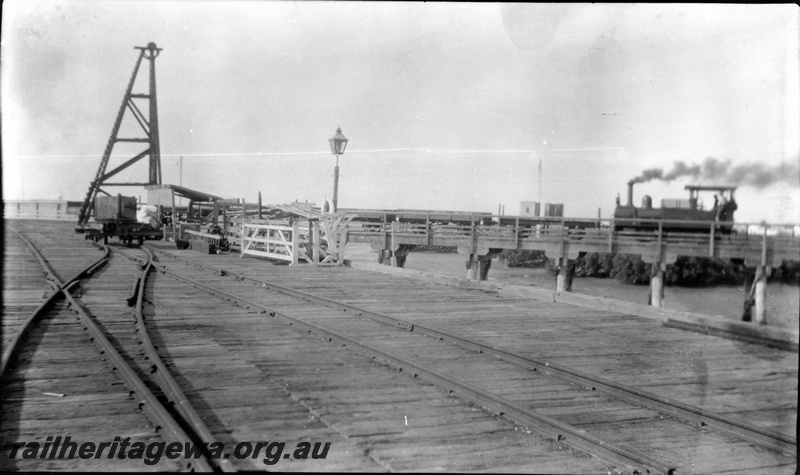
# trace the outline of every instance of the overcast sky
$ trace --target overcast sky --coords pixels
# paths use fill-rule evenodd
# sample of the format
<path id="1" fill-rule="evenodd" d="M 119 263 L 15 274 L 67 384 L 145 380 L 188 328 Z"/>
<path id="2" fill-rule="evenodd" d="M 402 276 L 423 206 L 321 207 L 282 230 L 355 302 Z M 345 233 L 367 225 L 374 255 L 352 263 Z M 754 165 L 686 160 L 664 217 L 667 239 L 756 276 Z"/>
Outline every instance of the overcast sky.
<path id="1" fill-rule="evenodd" d="M 332 194 L 333 159 L 327 141 L 339 125 L 351 142 L 341 160 L 340 207 L 453 209 L 496 212 L 502 203 L 507 214 L 518 214 L 520 200 L 561 202 L 569 216 L 611 216 L 617 193 L 625 200 L 626 182 L 648 168 L 671 169 L 675 161 L 701 165 L 709 157 L 740 171 L 754 166 L 776 181 L 753 187 L 743 174 L 680 178 L 667 184 L 654 181 L 636 185 L 636 204 L 646 192 L 658 203 L 661 198 L 685 198 L 684 185 L 691 183 L 739 185 L 737 221 L 800 222 L 799 157 L 798 8 L 793 5 L 623 5 L 373 2 L 4 1 L 3 5 L 2 58 L 3 199 L 82 199 L 96 172 L 138 54 L 134 47 L 154 42 L 164 49 L 156 61 L 163 181 L 227 197 L 255 201 L 260 190 L 265 203 L 320 200 Z M 136 155 L 143 147 L 119 145 L 112 156 L 109 169 Z M 146 181 L 146 160 L 119 175 L 119 181 Z M 143 92 L 147 84 L 145 63 L 134 92 Z M 147 199 L 140 188 L 108 189 Z M 131 117 L 127 117 L 123 132 L 132 134 Z M 542 190 L 539 186 L 538 160 L 542 162 Z M 780 174 L 769 175 L 770 168 L 782 166 Z"/>

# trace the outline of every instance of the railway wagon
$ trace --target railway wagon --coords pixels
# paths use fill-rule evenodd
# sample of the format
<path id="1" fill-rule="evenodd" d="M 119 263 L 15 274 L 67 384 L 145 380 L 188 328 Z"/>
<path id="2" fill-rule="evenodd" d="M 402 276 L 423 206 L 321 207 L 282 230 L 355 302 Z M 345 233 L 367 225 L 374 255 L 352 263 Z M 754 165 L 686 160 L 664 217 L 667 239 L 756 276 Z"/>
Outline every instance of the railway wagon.
<path id="1" fill-rule="evenodd" d="M 446 222 L 458 224 L 469 224 L 473 222 L 476 224 L 491 224 L 492 220 L 491 213 L 459 211 L 423 210 L 406 209 L 387 210 L 375 209 L 377 210 L 358 210 L 358 217 L 356 220 L 361 222 L 378 223 L 384 222 L 399 221 L 411 223 L 442 222 Z M 349 210 L 343 208 L 338 211 L 345 212 Z"/>
<path id="2" fill-rule="evenodd" d="M 94 222 L 100 225 L 100 229 L 88 227 L 85 231 L 85 239 L 97 242 L 102 239 L 104 244 L 108 243 L 109 237 L 117 237 L 122 242 L 130 246 L 135 239 L 140 246 L 146 240 L 155 240 L 163 238 L 163 231 L 146 223 L 142 223 L 137 220 L 137 206 L 136 197 L 116 196 L 99 196 L 95 198 L 94 207 Z"/>

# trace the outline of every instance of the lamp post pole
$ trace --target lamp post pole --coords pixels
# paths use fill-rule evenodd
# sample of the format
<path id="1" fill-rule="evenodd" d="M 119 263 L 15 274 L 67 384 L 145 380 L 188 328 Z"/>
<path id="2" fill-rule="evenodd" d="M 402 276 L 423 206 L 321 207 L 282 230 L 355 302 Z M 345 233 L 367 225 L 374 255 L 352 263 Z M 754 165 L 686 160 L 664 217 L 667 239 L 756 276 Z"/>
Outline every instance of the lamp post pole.
<path id="1" fill-rule="evenodd" d="M 333 208 L 330 212 L 336 212 L 338 208 L 338 191 L 339 169 L 338 161 L 339 156 L 343 154 L 349 140 L 343 135 L 340 126 L 333 137 L 329 138 L 329 142 L 332 154 L 334 154 L 336 158 L 336 164 L 334 170 L 334 184 L 332 204 Z"/>
<path id="2" fill-rule="evenodd" d="M 333 208 L 334 213 L 338 208 L 338 191 L 339 171 L 339 167 L 338 162 L 339 154 L 335 154 L 336 158 L 336 162 L 334 170 L 334 177 L 333 196 L 332 200 Z"/>

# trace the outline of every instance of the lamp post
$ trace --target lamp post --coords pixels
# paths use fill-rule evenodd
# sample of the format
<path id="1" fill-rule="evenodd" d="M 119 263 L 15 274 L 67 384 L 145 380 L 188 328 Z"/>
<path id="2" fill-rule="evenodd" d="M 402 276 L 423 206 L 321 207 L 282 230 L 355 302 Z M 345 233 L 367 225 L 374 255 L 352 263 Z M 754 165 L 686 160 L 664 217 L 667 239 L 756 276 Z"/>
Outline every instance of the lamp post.
<path id="1" fill-rule="evenodd" d="M 336 212 L 338 208 L 338 187 L 339 169 L 338 160 L 340 155 L 344 153 L 348 140 L 342 133 L 341 129 L 339 126 L 334 136 L 329 138 L 329 142 L 332 154 L 336 155 L 336 163 L 334 171 L 334 178 L 333 201 L 332 199 L 333 208 L 332 212 Z"/>

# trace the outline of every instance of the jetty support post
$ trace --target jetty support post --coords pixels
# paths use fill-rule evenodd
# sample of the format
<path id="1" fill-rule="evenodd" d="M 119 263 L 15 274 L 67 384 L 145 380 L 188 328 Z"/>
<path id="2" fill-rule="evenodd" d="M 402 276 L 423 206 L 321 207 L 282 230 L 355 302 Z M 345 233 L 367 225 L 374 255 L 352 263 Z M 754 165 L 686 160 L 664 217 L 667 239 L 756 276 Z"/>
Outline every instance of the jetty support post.
<path id="1" fill-rule="evenodd" d="M 652 307 L 664 307 L 664 273 L 666 270 L 666 264 L 663 262 L 652 262 L 651 267 L 650 294 L 650 302 Z"/>
<path id="2" fill-rule="evenodd" d="M 753 321 L 758 324 L 767 325 L 767 280 L 770 275 L 773 267 L 759 264 L 754 266 L 745 260 L 747 271 L 745 279 L 745 288 L 747 292 L 744 304 L 744 308 L 743 321 Z"/>
<path id="3" fill-rule="evenodd" d="M 755 295 L 754 320 L 757 324 L 761 324 L 763 325 L 767 323 L 766 316 L 767 316 L 766 307 L 767 294 L 766 290 L 767 284 L 767 279 L 770 269 L 766 266 L 761 265 L 756 268 L 755 283 Z"/>
<path id="4" fill-rule="evenodd" d="M 567 256 L 563 256 L 556 259 L 558 271 L 556 278 L 556 292 L 571 292 L 574 275 L 575 262 L 573 259 L 569 259 Z"/>
<path id="5" fill-rule="evenodd" d="M 546 255 L 555 256 L 555 263 L 557 268 L 556 283 L 556 292 L 571 292 L 574 275 L 575 263 L 576 259 L 587 254 L 585 251 L 580 251 L 576 249 L 571 249 L 567 239 L 568 231 L 562 227 L 560 231 L 561 235 L 561 239 L 552 245 L 544 249 Z"/>
<path id="6" fill-rule="evenodd" d="M 664 288 L 665 278 L 664 276 L 668 265 L 673 264 L 677 261 L 678 255 L 670 252 L 665 252 L 659 240 L 658 247 L 650 252 L 641 254 L 643 262 L 651 264 L 650 284 L 649 295 L 649 305 L 656 307 L 665 307 L 665 297 Z"/>
<path id="7" fill-rule="evenodd" d="M 745 267 L 755 267 L 755 273 L 753 283 L 745 303 L 745 312 L 743 320 L 748 321 L 752 309 L 752 319 L 756 324 L 767 325 L 767 280 L 772 271 L 773 265 L 777 264 L 773 258 L 773 254 L 768 244 L 768 231 L 766 226 L 764 226 L 761 243 L 761 248 L 758 256 L 753 255 L 749 258 L 745 258 Z"/>
<path id="8" fill-rule="evenodd" d="M 457 246 L 458 253 L 467 256 L 466 267 L 466 277 L 468 280 L 481 281 L 487 281 L 492 262 L 503 249 L 485 248 L 476 248 L 474 253 L 471 247 L 463 246 Z"/>
<path id="9" fill-rule="evenodd" d="M 415 245 L 401 244 L 395 245 L 396 249 L 392 249 L 393 246 L 385 247 L 381 244 L 371 243 L 372 249 L 378 252 L 378 262 L 381 264 L 394 267 L 404 268 L 405 263 L 409 253 L 412 250 L 416 247 Z"/>

